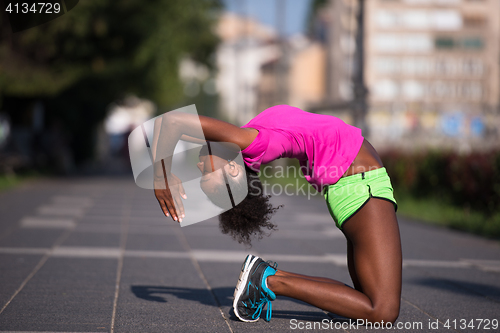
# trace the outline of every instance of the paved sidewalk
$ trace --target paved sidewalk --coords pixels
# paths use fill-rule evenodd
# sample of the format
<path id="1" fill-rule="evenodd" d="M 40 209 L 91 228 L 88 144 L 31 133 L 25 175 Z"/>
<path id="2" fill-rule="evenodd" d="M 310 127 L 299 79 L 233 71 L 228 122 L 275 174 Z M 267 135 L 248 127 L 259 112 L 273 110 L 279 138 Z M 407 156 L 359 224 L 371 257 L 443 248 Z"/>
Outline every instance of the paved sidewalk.
<path id="1" fill-rule="evenodd" d="M 342 325 L 343 320 L 302 302 L 280 297 L 273 304 L 273 318 L 271 322 L 241 323 L 232 312 L 232 295 L 242 262 L 248 252 L 261 255 L 264 259 L 277 261 L 282 269 L 306 274 L 330 277 L 350 283 L 345 257 L 345 239 L 335 227 L 322 200 L 297 197 L 280 197 L 273 200 L 286 205 L 275 217 L 279 231 L 257 243 L 249 251 L 219 232 L 216 219 L 183 228 L 163 217 L 152 192 L 136 188 L 131 176 L 122 178 L 92 178 L 43 180 L 0 194 L 0 332 L 269 332 L 318 331 L 356 332 L 367 328 L 344 325 L 344 329 L 334 329 Z M 402 307 L 398 323 L 404 327 L 397 332 L 470 332 L 493 331 L 493 320 L 500 320 L 500 243 L 453 231 L 419 224 L 400 218 L 404 255 Z M 430 324 L 440 326 L 434 330 Z"/>

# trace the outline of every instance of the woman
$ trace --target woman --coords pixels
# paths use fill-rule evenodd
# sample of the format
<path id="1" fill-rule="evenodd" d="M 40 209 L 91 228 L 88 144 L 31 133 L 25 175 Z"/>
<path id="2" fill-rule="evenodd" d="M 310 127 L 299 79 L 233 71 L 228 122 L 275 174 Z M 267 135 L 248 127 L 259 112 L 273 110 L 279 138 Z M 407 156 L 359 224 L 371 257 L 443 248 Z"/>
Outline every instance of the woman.
<path id="1" fill-rule="evenodd" d="M 248 196 L 233 209 L 220 215 L 222 231 L 230 234 L 240 242 L 249 243 L 252 235 L 262 236 L 264 228 L 273 229 L 270 218 L 277 208 L 273 208 L 257 183 L 256 173 L 261 165 L 281 157 L 298 158 L 306 180 L 319 191 L 323 191 L 330 213 L 347 240 L 348 269 L 354 285 L 354 289 L 334 279 L 307 276 L 283 271 L 255 256 L 250 255 L 245 259 L 235 293 L 233 306 L 236 316 L 244 321 L 257 321 L 263 308 L 268 303 L 267 321 L 271 316 L 271 302 L 278 295 L 286 296 L 301 300 L 327 311 L 349 318 L 382 323 L 393 323 L 399 315 L 401 288 L 402 256 L 398 224 L 395 212 L 396 205 L 389 178 L 376 151 L 361 135 L 361 131 L 332 116 L 313 114 L 285 105 L 279 105 L 265 110 L 242 128 L 218 120 L 202 117 L 167 114 L 157 126 L 169 136 L 155 135 L 155 151 L 172 152 L 178 139 L 196 141 L 195 123 L 200 122 L 206 141 L 235 143 L 241 150 L 246 167 L 237 165 L 233 161 L 211 154 L 201 154 L 198 166 L 203 174 L 200 186 L 213 202 L 217 203 L 217 194 L 226 189 L 226 181 L 248 184 Z M 176 221 L 184 217 L 181 199 L 185 194 L 177 178 L 171 174 L 168 160 L 155 170 L 155 194 L 165 215 L 170 216 Z M 223 170 L 224 177 L 218 176 L 214 170 Z M 241 178 L 246 168 L 247 179 Z M 169 186 L 165 187 L 161 182 L 166 180 Z"/>

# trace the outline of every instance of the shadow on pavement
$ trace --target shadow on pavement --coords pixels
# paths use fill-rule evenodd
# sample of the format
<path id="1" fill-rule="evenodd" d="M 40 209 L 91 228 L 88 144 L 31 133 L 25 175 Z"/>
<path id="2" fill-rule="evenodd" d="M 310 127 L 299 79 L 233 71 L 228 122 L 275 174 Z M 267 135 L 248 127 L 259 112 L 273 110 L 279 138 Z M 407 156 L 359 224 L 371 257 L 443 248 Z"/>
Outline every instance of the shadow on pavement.
<path id="1" fill-rule="evenodd" d="M 202 288 L 168 287 L 164 286 L 154 286 L 134 285 L 130 287 L 132 292 L 138 298 L 153 302 L 166 303 L 169 301 L 169 295 L 175 296 L 176 298 L 191 301 L 196 301 L 204 305 L 217 306 L 226 306 L 231 307 L 230 314 L 230 319 L 234 321 L 240 321 L 234 314 L 232 308 L 234 287 L 229 287 L 213 288 L 212 291 L 220 304 L 216 304 L 209 290 Z M 279 297 L 282 299 L 305 305 L 310 306 L 313 311 L 297 311 L 273 310 L 273 318 L 292 319 L 307 321 L 321 321 L 325 318 L 343 322 L 344 318 L 340 317 L 335 318 L 333 314 L 327 315 L 322 311 L 301 301 L 286 297 Z"/>
<path id="2" fill-rule="evenodd" d="M 203 304 L 208 305 L 217 306 L 209 290 L 204 288 L 189 288 L 177 287 L 155 286 L 131 286 L 132 293 L 137 297 L 145 300 L 163 303 L 167 303 L 167 295 L 172 295 L 180 299 L 193 301 L 197 301 Z M 232 295 L 235 288 L 225 287 L 223 288 L 213 288 L 212 290 L 217 297 L 221 305 L 232 305 Z"/>
<path id="3" fill-rule="evenodd" d="M 319 309 L 315 311 L 291 311 L 277 310 L 273 310 L 272 317 L 277 318 L 289 320 L 296 319 L 297 321 L 301 321 L 320 322 L 325 319 L 331 320 L 324 312 Z"/>
<path id="4" fill-rule="evenodd" d="M 434 278 L 424 278 L 422 279 L 414 280 L 413 283 L 424 286 L 428 287 L 435 288 L 450 292 L 457 293 L 469 296 L 482 296 L 493 297 L 497 298 L 500 297 L 500 288 L 493 286 L 489 285 L 463 281 L 457 281 L 448 279 Z"/>

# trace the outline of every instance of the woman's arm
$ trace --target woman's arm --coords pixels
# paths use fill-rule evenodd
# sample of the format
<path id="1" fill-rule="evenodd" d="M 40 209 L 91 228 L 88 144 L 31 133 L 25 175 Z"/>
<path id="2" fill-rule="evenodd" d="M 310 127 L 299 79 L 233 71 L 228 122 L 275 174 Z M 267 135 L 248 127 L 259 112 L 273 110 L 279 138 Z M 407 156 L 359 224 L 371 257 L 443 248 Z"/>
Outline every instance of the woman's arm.
<path id="1" fill-rule="evenodd" d="M 191 142 L 204 143 L 204 141 L 225 142 L 236 144 L 240 149 L 244 149 L 252 143 L 256 136 L 257 132 L 245 128 L 241 128 L 229 123 L 208 117 L 174 112 L 169 112 L 155 121 L 154 135 L 152 149 L 154 161 L 157 162 L 164 158 L 167 175 L 170 173 L 171 159 L 176 145 L 178 141 L 184 139 Z M 162 172 L 154 173 L 159 177 L 163 177 Z"/>
<path id="2" fill-rule="evenodd" d="M 227 142 L 236 144 L 242 149 L 246 148 L 255 139 L 255 135 L 247 129 L 239 127 L 224 121 L 204 116 L 200 116 L 182 113 L 171 112 L 164 115 L 163 120 L 168 120 L 163 123 L 163 128 L 174 128 L 179 129 L 183 136 L 207 141 L 222 142 Z M 202 132 L 200 132 L 200 124 L 201 128 Z"/>
<path id="3" fill-rule="evenodd" d="M 184 214 L 183 206 L 180 197 L 186 198 L 182 185 L 178 178 L 171 174 L 171 168 L 173 152 L 178 141 L 184 138 L 192 142 L 193 140 L 235 143 L 242 150 L 252 143 L 258 132 L 248 129 L 243 129 L 229 123 L 208 117 L 175 112 L 170 112 L 155 120 L 153 143 L 151 148 L 154 161 L 154 180 L 155 194 L 165 215 L 169 217 L 169 213 L 175 221 L 180 220 Z"/>

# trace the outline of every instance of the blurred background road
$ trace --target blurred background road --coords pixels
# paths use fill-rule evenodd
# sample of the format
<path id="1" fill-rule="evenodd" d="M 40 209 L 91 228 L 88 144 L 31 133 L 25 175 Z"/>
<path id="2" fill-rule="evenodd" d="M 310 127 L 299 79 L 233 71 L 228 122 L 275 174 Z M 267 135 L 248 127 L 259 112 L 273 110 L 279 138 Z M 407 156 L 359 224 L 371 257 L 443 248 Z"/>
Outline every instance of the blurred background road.
<path id="1" fill-rule="evenodd" d="M 35 5 L 27 14 L 7 0 L 0 17 L 0 331 L 163 331 L 290 331 L 290 319 L 318 321 L 331 315 L 285 298 L 276 302 L 273 322 L 245 325 L 236 321 L 230 311 L 231 295 L 246 250 L 219 232 L 215 219 L 184 228 L 163 219 L 151 192 L 136 187 L 131 176 L 127 139 L 132 130 L 154 116 L 195 103 L 198 113 L 242 125 L 268 107 L 285 103 L 316 113 L 333 115 L 359 128 L 381 155 L 396 190 L 405 257 L 402 321 L 468 320 L 466 330 L 478 330 L 478 320 L 498 318 L 500 211 L 500 0 L 231 0 L 139 1 L 90 1 L 64 0 L 54 5 L 54 15 L 46 15 Z M 250 251 L 279 262 L 281 268 L 347 280 L 344 243 L 318 198 L 274 195 L 288 207 L 275 216 L 280 230 L 257 244 Z M 273 162 L 262 179 L 269 194 L 279 194 L 284 185 L 293 184 L 294 194 L 305 184 L 303 176 L 290 172 L 296 164 L 285 159 Z"/>
<path id="2" fill-rule="evenodd" d="M 258 242 L 249 250 L 219 232 L 216 218 L 183 228 L 164 218 L 151 191 L 138 189 L 131 178 L 88 177 L 75 179 L 45 180 L 26 184 L 0 196 L 0 212 L 2 216 L 0 227 L 0 331 L 34 332 L 289 332 L 299 325 L 340 318 L 298 301 L 282 297 L 273 302 L 273 318 L 271 322 L 241 323 L 232 312 L 232 296 L 242 262 L 249 252 L 277 262 L 281 269 L 312 275 L 326 276 L 350 283 L 346 265 L 346 242 L 332 221 L 322 199 L 282 196 L 273 200 L 286 206 L 274 217 L 279 230 Z M 400 218 L 404 258 L 402 306 L 399 321 L 403 326 L 402 332 L 427 332 L 429 323 L 438 321 L 439 328 L 436 332 L 478 332 L 479 319 L 498 320 L 500 311 L 500 247 L 497 242 Z M 443 327 L 448 322 L 463 319 L 476 325 L 454 330 Z M 353 332 L 358 330 L 349 328 L 341 331 Z"/>

